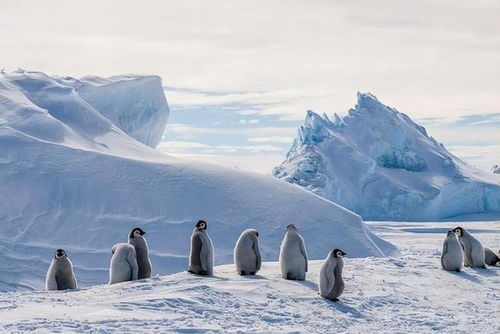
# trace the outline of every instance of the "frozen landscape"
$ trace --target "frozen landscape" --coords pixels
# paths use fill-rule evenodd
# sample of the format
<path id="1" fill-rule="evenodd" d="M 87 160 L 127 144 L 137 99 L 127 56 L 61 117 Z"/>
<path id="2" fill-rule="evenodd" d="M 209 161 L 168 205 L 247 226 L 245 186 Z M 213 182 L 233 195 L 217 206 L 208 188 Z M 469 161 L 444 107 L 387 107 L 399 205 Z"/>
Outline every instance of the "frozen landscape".
<path id="1" fill-rule="evenodd" d="M 52 77 L 43 73 L 21 70 L 0 76 L 0 217 L 3 226 L 0 235 L 0 291 L 42 289 L 46 271 L 56 248 L 63 248 L 74 264 L 79 286 L 84 287 L 107 282 L 112 244 L 125 241 L 132 227 L 140 226 L 146 231 L 153 264 L 153 274 L 175 273 L 186 269 L 190 235 L 198 219 L 206 219 L 216 248 L 216 264 L 231 263 L 233 247 L 240 233 L 250 227 L 260 230 L 262 257 L 268 261 L 277 260 L 280 243 L 288 223 L 296 224 L 303 236 L 310 240 L 308 251 L 311 259 L 322 259 L 335 246 L 355 257 L 384 256 L 398 253 L 396 247 L 371 232 L 358 215 L 300 188 L 269 176 L 168 156 L 154 149 L 161 132 L 157 125 L 167 118 L 169 109 L 158 77 L 125 76 L 108 79 L 89 77 L 80 80 L 67 77 Z M 124 119 L 120 116 L 121 109 L 129 110 L 131 117 Z M 134 90 L 133 95 L 123 93 Z"/>
<path id="2" fill-rule="evenodd" d="M 332 120 L 326 115 L 321 116 L 311 110 L 307 112 L 305 123 L 299 128 L 298 135 L 284 162 L 273 170 L 274 176 L 290 183 L 298 185 L 357 213 L 367 220 L 426 221 L 435 221 L 467 214 L 496 213 L 500 217 L 500 176 L 474 168 L 454 155 L 427 133 L 425 128 L 415 123 L 405 114 L 383 104 L 374 96 L 368 93 L 357 93 L 357 105 L 343 117 L 335 114 Z"/>
<path id="3" fill-rule="evenodd" d="M 190 275 L 184 272 L 167 276 L 157 276 L 152 279 L 123 283 L 112 286 L 102 285 L 67 292 L 11 292 L 0 294 L 0 330 L 11 332 L 35 330 L 48 332 L 75 331 L 104 333 L 117 331 L 124 332 L 164 332 L 170 330 L 181 332 L 240 332 L 381 333 L 498 333 L 500 326 L 498 315 L 500 307 L 500 266 L 486 269 L 465 269 L 459 273 L 443 271 L 440 267 L 441 247 L 447 230 L 459 225 L 468 229 L 486 246 L 496 249 L 500 243 L 500 221 L 486 222 L 407 223 L 371 222 L 370 227 L 401 250 L 401 255 L 388 257 L 345 258 L 344 275 L 346 290 L 337 303 L 324 300 L 317 295 L 317 278 L 321 261 L 312 261 L 306 282 L 287 281 L 280 278 L 278 263 L 266 262 L 256 277 L 237 277 L 233 265 L 216 266 L 214 277 L 209 278 Z M 310 248 L 313 242 L 306 238 L 306 243 Z"/>

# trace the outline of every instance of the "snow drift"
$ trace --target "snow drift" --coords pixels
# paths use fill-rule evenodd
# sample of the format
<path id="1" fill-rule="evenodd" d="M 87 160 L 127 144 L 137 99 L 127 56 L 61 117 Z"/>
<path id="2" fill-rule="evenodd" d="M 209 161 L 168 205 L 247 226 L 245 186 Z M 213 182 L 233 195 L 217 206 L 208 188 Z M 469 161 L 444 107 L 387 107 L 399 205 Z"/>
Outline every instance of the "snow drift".
<path id="1" fill-rule="evenodd" d="M 64 248 L 73 262 L 80 286 L 106 282 L 112 244 L 126 241 L 128 230 L 139 225 L 146 231 L 153 264 L 153 274 L 166 274 L 186 269 L 190 235 L 196 221 L 201 218 L 207 220 L 215 247 L 216 263 L 232 263 L 232 250 L 242 229 L 253 227 L 260 231 L 260 244 L 264 261 L 276 260 L 286 224 L 296 223 L 306 241 L 310 257 L 314 259 L 324 258 L 332 247 L 340 247 L 354 257 L 389 255 L 397 251 L 393 245 L 379 238 L 366 227 L 358 215 L 302 189 L 271 177 L 171 157 L 140 143 L 109 119 L 98 107 L 111 104 L 132 111 L 121 98 L 121 85 L 117 84 L 118 93 L 110 92 L 107 98 L 122 100 L 103 102 L 104 96 L 93 98 L 88 90 L 82 98 L 76 79 L 51 77 L 39 72 L 20 71 L 0 76 L 0 225 L 0 290 L 41 288 L 54 249 Z M 148 100 L 132 104 L 141 106 L 155 104 L 148 99 L 158 97 L 149 93 L 150 77 L 124 77 L 126 84 L 145 91 L 143 97 Z M 93 78 L 92 82 L 108 82 L 104 79 Z M 147 120 L 151 131 L 159 130 Z M 145 133 L 149 127 L 137 124 Z M 165 105 L 159 109 L 168 110 L 164 97 Z"/>
<path id="2" fill-rule="evenodd" d="M 366 220 L 392 220 L 431 221 L 464 214 L 500 211 L 500 180 L 497 176 L 486 173 L 471 167 L 449 152 L 444 146 L 428 135 L 424 127 L 417 125 L 406 115 L 381 103 L 374 95 L 358 93 L 357 105 L 344 118 L 335 114 L 333 120 L 308 110 L 304 125 L 299 128 L 298 136 L 283 163 L 272 171 L 275 177 L 300 186 L 349 209 L 359 214 Z"/>

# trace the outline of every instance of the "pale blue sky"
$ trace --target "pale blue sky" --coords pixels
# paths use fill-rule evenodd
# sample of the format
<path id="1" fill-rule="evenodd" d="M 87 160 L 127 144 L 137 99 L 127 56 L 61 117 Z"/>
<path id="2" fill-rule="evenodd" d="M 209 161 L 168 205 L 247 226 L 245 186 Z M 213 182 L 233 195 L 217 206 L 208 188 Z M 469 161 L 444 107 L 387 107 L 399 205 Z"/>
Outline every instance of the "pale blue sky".
<path id="1" fill-rule="evenodd" d="M 342 113 L 354 105 L 357 91 L 372 92 L 383 102 L 405 113 L 426 127 L 429 133 L 466 161 L 486 170 L 500 159 L 500 0 L 481 0 L 472 2 L 387 0 L 321 1 L 65 1 L 0 1 L 0 63 L 9 71 L 19 67 L 55 74 L 78 76 L 90 74 L 105 76 L 127 73 L 156 74 L 162 76 L 171 109 L 171 117 L 161 149 L 170 153 L 261 172 L 268 172 L 283 159 L 308 108 L 330 115 L 334 112 Z"/>

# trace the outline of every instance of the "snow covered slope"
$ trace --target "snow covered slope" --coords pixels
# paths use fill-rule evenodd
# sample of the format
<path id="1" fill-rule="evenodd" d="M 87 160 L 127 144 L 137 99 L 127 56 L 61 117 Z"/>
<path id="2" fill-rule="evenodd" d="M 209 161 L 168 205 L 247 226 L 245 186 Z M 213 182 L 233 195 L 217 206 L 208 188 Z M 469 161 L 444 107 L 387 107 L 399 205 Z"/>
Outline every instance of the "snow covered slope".
<path id="1" fill-rule="evenodd" d="M 21 71 L 0 77 L 0 290 L 43 288 L 44 276 L 55 248 L 64 248 L 74 263 L 80 287 L 107 281 L 111 247 L 115 242 L 125 241 L 129 230 L 137 225 L 145 229 L 151 250 L 154 274 L 170 273 L 186 269 L 190 235 L 197 219 L 206 219 L 216 248 L 216 263 L 231 263 L 234 243 L 242 230 L 253 226 L 260 231 L 263 260 L 276 260 L 281 240 L 289 223 L 297 224 L 306 241 L 311 259 L 323 258 L 333 246 L 343 248 L 353 256 L 381 256 L 396 253 L 396 248 L 369 231 L 359 216 L 329 201 L 275 178 L 223 167 L 173 158 L 142 144 L 129 136 L 83 98 L 67 79 L 53 78 L 42 73 Z"/>
<path id="2" fill-rule="evenodd" d="M 227 332 L 250 333 L 258 332 L 353 333 L 498 333 L 498 311 L 500 307 L 500 266 L 483 269 L 466 269 L 459 273 L 443 271 L 440 267 L 440 253 L 446 231 L 458 223 L 394 224 L 378 223 L 373 226 L 386 238 L 400 247 L 402 255 L 397 257 L 375 258 L 345 258 L 344 275 L 346 288 L 338 303 L 332 303 L 317 296 L 317 279 L 321 261 L 312 261 L 306 282 L 287 281 L 280 278 L 278 264 L 266 262 L 256 277 L 237 277 L 233 264 L 215 268 L 215 277 L 200 277 L 184 273 L 110 286 L 103 285 L 77 291 L 61 292 L 20 292 L 0 294 L 0 332 L 24 332 L 32 330 L 51 332 L 75 331 L 92 333 L 127 332 L 135 333 L 194 332 Z M 463 225 L 488 247 L 500 244 L 500 222 L 475 222 Z"/>
<path id="3" fill-rule="evenodd" d="M 304 125 L 300 127 L 298 136 L 283 163 L 272 172 L 275 177 L 300 186 L 337 203 L 359 214 L 366 220 L 388 220 L 431 221 L 464 214 L 500 211 L 500 178 L 473 168 L 450 153 L 444 146 L 428 135 L 424 127 L 417 125 L 406 115 L 381 103 L 373 95 L 358 93 L 357 105 L 344 118 L 335 114 L 333 120 L 308 110 Z"/>

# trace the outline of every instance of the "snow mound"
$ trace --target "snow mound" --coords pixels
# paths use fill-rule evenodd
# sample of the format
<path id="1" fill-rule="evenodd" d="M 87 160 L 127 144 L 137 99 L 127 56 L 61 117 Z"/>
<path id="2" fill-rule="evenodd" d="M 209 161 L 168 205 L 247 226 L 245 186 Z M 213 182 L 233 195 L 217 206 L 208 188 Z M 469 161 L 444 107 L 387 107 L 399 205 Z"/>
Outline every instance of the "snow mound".
<path id="1" fill-rule="evenodd" d="M 0 76 L 0 219 L 2 228 L 0 234 L 0 290 L 23 289 L 41 289 L 46 271 L 55 248 L 65 249 L 73 262 L 80 287 L 107 282 L 111 245 L 125 241 L 130 229 L 139 225 L 146 231 L 151 253 L 154 274 L 168 274 L 186 269 L 190 235 L 197 220 L 204 219 L 209 222 L 209 230 L 215 245 L 216 263 L 232 263 L 232 250 L 241 231 L 250 227 L 258 229 L 261 236 L 260 244 L 264 260 L 276 260 L 286 224 L 296 223 L 305 239 L 311 259 L 323 258 L 333 246 L 341 248 L 356 257 L 393 255 L 397 249 L 367 229 L 359 216 L 333 203 L 304 190 L 272 177 L 171 157 L 140 143 L 125 133 L 79 94 L 77 89 L 66 83 L 72 79 L 53 78 L 42 73 L 20 71 Z M 94 79 L 95 83 L 106 83 L 107 79 Z"/>
<path id="2" fill-rule="evenodd" d="M 498 333 L 500 267 L 491 267 L 486 270 L 466 268 L 461 273 L 449 272 L 440 269 L 440 252 L 446 231 L 455 224 L 379 224 L 375 226 L 393 242 L 401 246 L 402 255 L 397 257 L 373 258 L 344 258 L 344 276 L 346 288 L 338 303 L 333 303 L 317 296 L 318 275 L 322 261 L 311 261 L 306 282 L 281 280 L 278 262 L 265 262 L 257 276 L 238 276 L 233 265 L 215 267 L 215 277 L 202 277 L 182 273 L 110 286 L 102 285 L 75 291 L 53 292 L 20 292 L 0 294 L 0 330 L 6 332 L 24 332 L 33 330 L 45 332 L 167 332 L 235 332 L 374 333 Z M 498 223 L 478 223 L 465 224 L 486 245 L 499 244 Z"/>
<path id="3" fill-rule="evenodd" d="M 304 125 L 300 126 L 298 136 L 282 164 L 273 170 L 273 176 L 302 187 L 358 213 L 366 220 L 399 220 L 422 221 L 441 220 L 445 218 L 464 214 L 500 211 L 500 180 L 494 176 L 471 167 L 453 155 L 441 144 L 427 134 L 425 128 L 415 123 L 406 115 L 381 103 L 374 95 L 358 93 L 357 105 L 344 118 L 335 114 L 333 120 L 308 110 Z"/>

